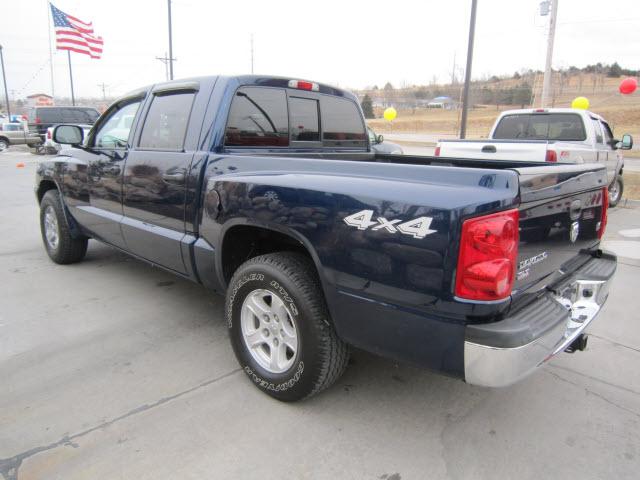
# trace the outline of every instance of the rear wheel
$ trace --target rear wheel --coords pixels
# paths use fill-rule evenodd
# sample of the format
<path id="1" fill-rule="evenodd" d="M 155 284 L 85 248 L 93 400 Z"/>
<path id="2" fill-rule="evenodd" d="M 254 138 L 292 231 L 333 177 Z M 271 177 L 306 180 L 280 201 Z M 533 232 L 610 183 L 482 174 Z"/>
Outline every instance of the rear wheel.
<path id="1" fill-rule="evenodd" d="M 616 179 L 609 187 L 609 207 L 615 207 L 619 202 L 622 197 L 624 186 L 622 175 L 618 175 Z"/>
<path id="2" fill-rule="evenodd" d="M 40 220 L 41 230 L 44 245 L 48 255 L 55 263 L 62 264 L 67 264 L 79 262 L 83 259 L 86 253 L 88 241 L 87 237 L 82 237 L 78 238 L 73 236 L 65 215 L 58 190 L 49 190 L 44 195 L 41 202 Z"/>
<path id="3" fill-rule="evenodd" d="M 0 152 L 2 152 L 8 149 L 9 147 L 9 142 L 5 139 L 0 139 Z"/>
<path id="4" fill-rule="evenodd" d="M 334 383 L 346 368 L 349 354 L 347 345 L 338 338 L 329 320 L 329 315 L 313 264 L 303 255 L 285 252 L 264 255 L 251 259 L 239 267 L 231 280 L 227 294 L 226 314 L 232 345 L 238 361 L 249 378 L 259 389 L 278 400 L 295 401 L 314 395 Z"/>

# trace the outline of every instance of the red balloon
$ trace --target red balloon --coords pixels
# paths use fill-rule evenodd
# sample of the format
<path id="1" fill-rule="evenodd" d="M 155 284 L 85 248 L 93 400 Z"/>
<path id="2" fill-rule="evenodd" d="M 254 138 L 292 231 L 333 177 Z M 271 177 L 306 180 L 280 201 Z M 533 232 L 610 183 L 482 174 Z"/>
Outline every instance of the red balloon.
<path id="1" fill-rule="evenodd" d="M 637 88 L 637 80 L 634 78 L 625 78 L 620 84 L 619 86 L 619 90 L 621 94 L 623 94 L 627 95 L 633 93 Z"/>

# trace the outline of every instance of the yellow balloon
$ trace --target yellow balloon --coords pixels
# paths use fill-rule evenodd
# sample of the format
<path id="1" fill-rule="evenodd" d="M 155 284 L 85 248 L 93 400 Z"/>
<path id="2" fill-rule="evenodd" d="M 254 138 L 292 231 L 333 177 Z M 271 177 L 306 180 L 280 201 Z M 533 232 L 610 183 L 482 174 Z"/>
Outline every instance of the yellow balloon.
<path id="1" fill-rule="evenodd" d="M 388 121 L 393 121 L 397 116 L 397 112 L 394 107 L 390 107 L 386 109 L 385 110 L 383 114 L 384 118 Z"/>
<path id="2" fill-rule="evenodd" d="M 588 109 L 590 104 L 588 99 L 584 97 L 577 97 L 572 101 L 571 106 L 572 108 L 579 109 L 587 110 Z"/>

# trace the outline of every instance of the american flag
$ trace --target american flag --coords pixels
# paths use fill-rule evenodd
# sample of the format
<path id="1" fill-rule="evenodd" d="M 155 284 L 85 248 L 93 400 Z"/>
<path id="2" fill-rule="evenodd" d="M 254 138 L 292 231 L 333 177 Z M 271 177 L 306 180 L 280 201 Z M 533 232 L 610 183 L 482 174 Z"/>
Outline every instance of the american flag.
<path id="1" fill-rule="evenodd" d="M 92 58 L 98 59 L 101 57 L 103 49 L 103 37 L 95 36 L 92 23 L 87 23 L 63 12 L 50 3 L 51 11 L 56 34 L 56 48 L 59 50 L 67 50 L 88 55 Z"/>

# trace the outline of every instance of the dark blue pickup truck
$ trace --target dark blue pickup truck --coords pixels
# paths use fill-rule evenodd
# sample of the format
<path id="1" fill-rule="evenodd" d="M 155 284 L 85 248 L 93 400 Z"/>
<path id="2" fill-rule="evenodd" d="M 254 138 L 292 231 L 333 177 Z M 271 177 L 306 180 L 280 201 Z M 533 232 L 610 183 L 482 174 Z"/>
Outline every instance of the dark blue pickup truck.
<path id="1" fill-rule="evenodd" d="M 504 386 L 519 380 L 557 353 L 585 349 L 585 331 L 607 298 L 609 282 L 616 269 L 616 257 L 598 248 L 607 222 L 607 176 L 603 166 L 480 160 L 380 154 L 372 151 L 358 99 L 349 92 L 314 82 L 266 76 L 219 76 L 167 82 L 134 91 L 115 102 L 98 120 L 86 138 L 78 126 L 60 125 L 53 132 L 56 142 L 72 146 L 39 166 L 35 186 L 45 249 L 53 261 L 65 265 L 83 260 L 90 237 L 226 295 L 226 319 L 235 353 L 248 378 L 260 389 L 279 400 L 292 401 L 310 396 L 331 385 L 348 365 L 349 345 L 436 370 L 477 385 Z"/>

